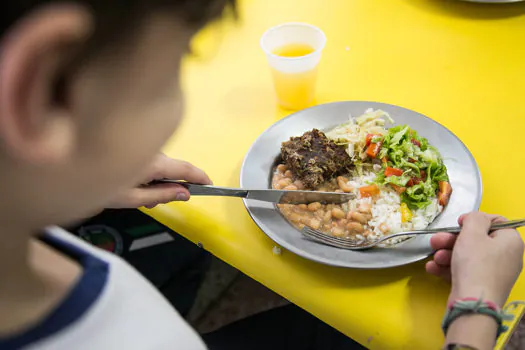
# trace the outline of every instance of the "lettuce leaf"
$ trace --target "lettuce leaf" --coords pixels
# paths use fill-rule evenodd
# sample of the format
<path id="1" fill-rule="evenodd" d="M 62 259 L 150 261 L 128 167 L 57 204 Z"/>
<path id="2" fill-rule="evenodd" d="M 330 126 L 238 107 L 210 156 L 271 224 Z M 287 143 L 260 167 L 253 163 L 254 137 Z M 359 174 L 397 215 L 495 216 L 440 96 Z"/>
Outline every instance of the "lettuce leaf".
<path id="1" fill-rule="evenodd" d="M 440 181 L 449 181 L 446 167 L 438 150 L 434 147 L 430 146 L 427 139 L 419 135 L 409 127 L 405 125 L 401 125 L 389 129 L 387 134 L 384 137 L 382 147 L 378 157 L 382 159 L 386 156 L 388 163 L 383 165 L 383 173 L 386 166 L 394 167 L 402 170 L 404 175 L 386 177 L 382 173 L 377 176 L 375 182 L 380 185 L 392 184 L 401 187 L 405 187 L 411 178 L 420 179 L 419 183 L 406 189 L 402 196 L 402 202 L 406 203 L 411 209 L 424 208 L 430 204 L 438 191 Z M 426 175 L 426 180 L 421 179 L 423 170 Z"/>

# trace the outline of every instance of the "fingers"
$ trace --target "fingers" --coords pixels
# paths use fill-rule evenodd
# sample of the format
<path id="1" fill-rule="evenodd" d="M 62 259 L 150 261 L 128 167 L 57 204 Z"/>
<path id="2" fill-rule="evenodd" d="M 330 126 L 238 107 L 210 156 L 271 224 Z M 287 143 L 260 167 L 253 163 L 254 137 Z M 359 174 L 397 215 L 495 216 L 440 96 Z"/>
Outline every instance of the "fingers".
<path id="1" fill-rule="evenodd" d="M 426 269 L 427 273 L 440 277 L 448 281 L 452 280 L 451 279 L 451 272 L 450 268 L 452 257 L 452 250 L 448 249 L 440 249 L 435 253 L 432 261 L 427 262 Z M 442 238 L 450 238 L 444 234 L 443 233 Z M 445 242 L 449 243 L 454 240 L 448 240 Z"/>
<path id="2" fill-rule="evenodd" d="M 179 180 L 183 180 L 194 183 L 210 185 L 212 182 L 205 172 L 189 163 L 185 161 L 177 160 L 161 155 L 155 159 L 153 166 L 153 171 L 148 181 L 166 179 Z"/>
<path id="3" fill-rule="evenodd" d="M 496 223 L 509 221 L 504 217 L 499 215 L 498 215 L 482 213 L 476 212 L 472 212 L 474 213 L 465 214 L 461 215 L 458 219 L 458 224 L 461 226 L 463 226 L 463 222 L 464 220 L 468 215 L 476 213 L 479 214 L 483 215 L 490 219 L 492 223 Z"/>
<path id="4" fill-rule="evenodd" d="M 496 216 L 492 216 L 479 212 L 473 212 L 468 214 L 461 218 L 461 222 L 462 230 L 460 235 L 460 239 L 468 239 L 473 238 L 478 239 L 481 237 L 487 237 L 490 230 L 491 225 Z"/>
<path id="5" fill-rule="evenodd" d="M 190 195 L 187 189 L 179 185 L 166 183 L 151 186 L 134 188 L 127 193 L 126 197 L 121 199 L 121 201 L 125 207 L 134 208 L 143 207 L 152 208 L 157 205 L 174 201 L 186 201 L 189 199 Z"/>
<path id="6" fill-rule="evenodd" d="M 438 265 L 435 261 L 428 261 L 425 266 L 427 273 L 440 277 L 449 282 L 451 281 L 451 272 L 449 267 L 443 266 Z"/>
<path id="7" fill-rule="evenodd" d="M 488 214 L 479 212 L 472 212 L 472 213 L 461 215 L 457 222 L 463 227 L 461 236 L 463 240 L 466 235 L 480 235 L 487 236 L 490 231 L 490 226 L 495 223 L 499 223 L 508 221 L 506 218 L 499 215 Z M 494 238 L 502 234 L 498 231 L 490 233 L 490 237 Z M 509 235 L 505 233 L 506 236 L 510 236 Z M 508 231 L 507 229 L 502 231 Z"/>
<path id="8" fill-rule="evenodd" d="M 463 226 L 463 222 L 465 218 L 468 214 L 462 214 L 458 219 L 458 224 L 461 226 Z"/>
<path id="9" fill-rule="evenodd" d="M 434 255 L 434 262 L 440 266 L 447 267 L 451 265 L 452 255 L 452 250 L 444 249 L 437 251 Z"/>
<path id="10" fill-rule="evenodd" d="M 453 248 L 457 238 L 457 235 L 449 233 L 441 232 L 432 236 L 430 240 L 430 243 L 433 250 L 447 249 L 451 249 Z"/>

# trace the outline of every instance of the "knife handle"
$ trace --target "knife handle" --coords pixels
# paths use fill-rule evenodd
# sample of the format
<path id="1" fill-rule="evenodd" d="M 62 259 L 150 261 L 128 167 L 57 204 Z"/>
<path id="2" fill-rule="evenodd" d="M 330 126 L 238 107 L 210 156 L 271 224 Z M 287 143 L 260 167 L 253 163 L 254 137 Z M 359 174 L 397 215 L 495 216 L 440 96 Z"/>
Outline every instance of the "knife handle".
<path id="1" fill-rule="evenodd" d="M 246 198 L 248 194 L 247 190 L 227 188 L 214 186 L 204 185 L 195 184 L 183 181 L 173 180 L 155 180 L 149 184 L 170 183 L 174 183 L 182 186 L 186 188 L 190 193 L 190 195 L 197 196 L 220 196 L 231 197 Z"/>

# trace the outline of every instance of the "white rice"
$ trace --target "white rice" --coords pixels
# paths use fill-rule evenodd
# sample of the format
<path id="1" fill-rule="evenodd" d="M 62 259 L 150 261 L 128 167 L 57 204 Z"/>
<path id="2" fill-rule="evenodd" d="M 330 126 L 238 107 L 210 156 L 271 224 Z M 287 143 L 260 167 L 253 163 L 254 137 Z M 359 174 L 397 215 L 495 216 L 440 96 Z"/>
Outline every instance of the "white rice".
<path id="1" fill-rule="evenodd" d="M 443 209 L 438 203 L 437 196 L 433 198 L 431 204 L 423 209 L 412 210 L 412 221 L 403 223 L 400 210 L 401 200 L 400 195 L 388 186 L 384 186 L 380 188 L 380 196 L 376 198 L 374 203 L 371 198 L 361 198 L 359 192 L 360 187 L 367 186 L 375 179 L 376 175 L 372 172 L 369 172 L 357 177 L 351 178 L 348 184 L 354 187 L 358 200 L 349 203 L 349 210 L 354 210 L 358 208 L 361 203 L 367 203 L 372 205 L 372 217 L 368 223 L 369 228 L 374 233 L 366 238 L 369 240 L 375 240 L 386 235 L 416 229 L 414 230 L 425 229 L 430 224 Z M 400 237 L 389 241 L 391 245 L 407 239 Z M 358 235 L 356 238 L 361 239 L 365 238 Z"/>

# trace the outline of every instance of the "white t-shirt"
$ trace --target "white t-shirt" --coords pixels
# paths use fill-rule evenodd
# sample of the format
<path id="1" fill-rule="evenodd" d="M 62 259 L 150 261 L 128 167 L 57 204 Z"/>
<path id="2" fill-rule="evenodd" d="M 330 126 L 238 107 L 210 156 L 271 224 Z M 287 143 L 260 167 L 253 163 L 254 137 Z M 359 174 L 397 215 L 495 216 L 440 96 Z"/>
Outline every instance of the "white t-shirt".
<path id="1" fill-rule="evenodd" d="M 114 255 L 94 247 L 66 232 L 58 228 L 50 228 L 42 238 L 44 242 L 79 262 L 84 270 L 77 284 L 59 306 L 43 319 L 40 323 L 20 334 L 0 339 L 0 350 L 24 349 L 29 350 L 111 350 L 115 349 L 136 350 L 202 350 L 206 349 L 204 343 L 162 295 L 140 274 L 123 260 Z"/>

